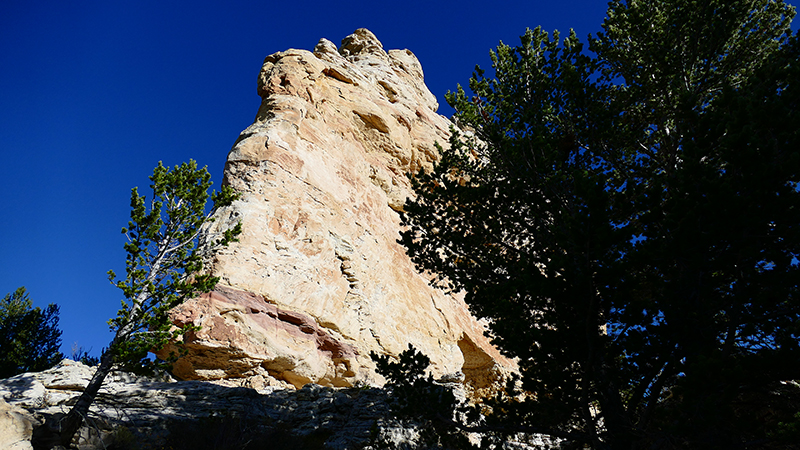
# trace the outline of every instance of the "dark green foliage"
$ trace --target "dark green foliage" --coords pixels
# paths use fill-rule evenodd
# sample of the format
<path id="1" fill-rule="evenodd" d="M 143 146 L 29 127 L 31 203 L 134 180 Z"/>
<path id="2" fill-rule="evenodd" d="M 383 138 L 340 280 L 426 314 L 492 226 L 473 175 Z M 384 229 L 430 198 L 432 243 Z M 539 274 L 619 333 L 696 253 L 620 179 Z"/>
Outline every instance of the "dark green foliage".
<path id="1" fill-rule="evenodd" d="M 377 372 L 386 378 L 387 382 L 386 386 L 390 391 L 389 399 L 393 410 L 406 426 L 413 427 L 420 433 L 419 444 L 425 448 L 460 449 L 472 448 L 465 434 L 459 427 L 463 422 L 474 423 L 473 414 L 478 413 L 475 409 L 459 404 L 450 388 L 435 382 L 432 376 L 425 373 L 431 361 L 409 344 L 409 348 L 400 354 L 396 362 L 389 357 L 372 352 L 370 356 L 376 362 Z M 388 442 L 376 442 L 377 448 L 393 448 L 393 444 Z"/>
<path id="2" fill-rule="evenodd" d="M 795 448 L 800 448 L 800 421 L 800 412 L 796 412 L 794 416 L 784 422 L 779 422 L 769 436 L 779 443 L 787 444 L 787 448 L 793 448 L 788 446 L 793 444 Z M 799 407 L 795 409 L 800 409 Z"/>
<path id="3" fill-rule="evenodd" d="M 62 360 L 63 356 L 59 350 L 61 341 L 60 337 L 62 333 L 58 327 L 59 317 L 59 309 L 57 305 L 49 304 L 43 311 L 40 307 L 33 308 L 32 303 L 24 287 L 20 287 L 14 292 L 6 295 L 0 301 L 0 378 L 6 378 L 20 373 L 41 371 L 50 368 Z"/>
<path id="4" fill-rule="evenodd" d="M 575 434 L 569 431 L 561 432 L 537 425 L 529 425 L 522 422 L 510 421 L 510 417 L 521 403 L 525 396 L 517 387 L 518 377 L 509 378 L 505 390 L 500 391 L 495 398 L 484 399 L 479 405 L 455 397 L 453 384 L 438 382 L 426 371 L 430 364 L 430 359 L 409 344 L 409 348 L 400 354 L 396 360 L 388 356 L 380 356 L 373 352 L 369 355 L 376 363 L 377 372 L 387 379 L 388 398 L 396 420 L 407 429 L 414 429 L 418 434 L 415 445 L 404 443 L 398 448 L 481 449 L 514 448 L 507 447 L 509 436 L 513 436 L 516 446 L 525 443 L 544 449 L 556 447 L 559 439 L 571 439 Z M 375 438 L 373 445 L 379 449 L 398 449 L 397 444 Z M 479 442 L 470 441 L 470 434 L 481 437 Z M 542 438 L 543 434 L 549 433 L 549 437 Z"/>
<path id="5" fill-rule="evenodd" d="M 800 378 L 800 300 L 798 296 L 800 241 L 800 152 L 798 107 L 800 48 L 797 37 L 788 38 L 793 10 L 781 1 L 642 1 L 610 2 L 603 32 L 589 42 L 595 57 L 588 57 L 574 33 L 562 42 L 539 29 L 526 32 L 519 47 L 500 46 L 492 55 L 493 78 L 478 68 L 470 81 L 471 97 L 461 88 L 447 96 L 458 124 L 476 135 L 456 132 L 433 173 L 420 173 L 413 182 L 418 197 L 406 205 L 406 231 L 401 239 L 419 268 L 437 273 L 440 284 L 466 292 L 466 300 L 476 315 L 488 319 L 495 343 L 508 356 L 519 358 L 523 387 L 532 397 L 493 407 L 494 419 L 512 431 L 541 426 L 573 442 L 597 448 L 696 446 L 733 446 L 762 439 L 770 432 L 734 406 L 751 387 Z"/>

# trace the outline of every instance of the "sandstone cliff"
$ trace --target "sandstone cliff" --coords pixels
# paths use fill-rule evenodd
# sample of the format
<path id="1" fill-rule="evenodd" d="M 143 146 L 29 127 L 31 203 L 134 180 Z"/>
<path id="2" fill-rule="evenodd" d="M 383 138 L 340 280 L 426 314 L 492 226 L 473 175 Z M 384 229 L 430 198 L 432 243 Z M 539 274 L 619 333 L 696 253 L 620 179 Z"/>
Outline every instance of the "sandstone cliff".
<path id="1" fill-rule="evenodd" d="M 368 353 L 396 355 L 412 344 L 431 358 L 435 375 L 464 380 L 478 389 L 490 382 L 498 370 L 511 365 L 484 338 L 482 326 L 470 315 L 463 300 L 430 287 L 426 275 L 418 273 L 397 240 L 401 229 L 399 212 L 411 192 L 407 173 L 430 167 L 437 157 L 435 142 L 446 146 L 450 121 L 436 113 L 439 104 L 424 84 L 421 64 L 409 50 L 384 51 L 378 39 L 364 28 L 345 38 L 339 48 L 324 38 L 311 51 L 293 49 L 267 56 L 258 78 L 258 93 L 263 99 L 253 124 L 243 131 L 228 156 L 223 179 L 241 194 L 241 199 L 217 216 L 216 227 L 226 227 L 242 220 L 244 232 L 240 242 L 219 253 L 211 263 L 213 272 L 222 278 L 216 291 L 182 305 L 174 314 L 175 322 L 200 324 L 202 330 L 186 338 L 190 354 L 179 361 L 175 374 L 185 379 L 246 379 L 250 386 L 288 384 L 300 387 L 310 382 L 330 386 L 351 386 L 358 382 L 381 384 Z"/>

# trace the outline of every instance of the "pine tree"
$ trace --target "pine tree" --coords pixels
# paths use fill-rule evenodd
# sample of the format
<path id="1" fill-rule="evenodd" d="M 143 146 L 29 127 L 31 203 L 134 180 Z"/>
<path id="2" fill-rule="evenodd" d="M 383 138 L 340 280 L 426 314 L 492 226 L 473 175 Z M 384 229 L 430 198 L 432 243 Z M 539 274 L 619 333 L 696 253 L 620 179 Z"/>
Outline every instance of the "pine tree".
<path id="1" fill-rule="evenodd" d="M 464 293 L 473 313 L 488 320 L 494 343 L 508 356 L 519 358 L 525 399 L 494 404 L 489 420 L 511 432 L 536 428 L 593 448 L 638 448 L 653 445 L 734 445 L 766 435 L 736 404 L 746 386 L 800 378 L 800 300 L 797 293 L 800 212 L 798 135 L 798 46 L 788 27 L 795 11 L 781 1 L 628 1 L 611 1 L 602 32 L 590 40 L 591 57 L 573 32 L 564 41 L 539 29 L 528 30 L 515 49 L 502 43 L 492 55 L 493 78 L 478 68 L 469 83 L 472 96 L 460 88 L 446 97 L 463 132 L 456 131 L 434 172 L 418 174 L 414 181 L 417 197 L 406 205 L 404 242 L 417 266 L 437 274 L 439 284 Z"/>
<path id="2" fill-rule="evenodd" d="M 38 307 L 34 308 L 25 287 L 20 287 L 14 292 L 6 295 L 0 302 L 0 378 L 6 378 L 20 373 L 41 371 L 50 368 L 62 360 L 63 356 L 59 349 L 61 342 L 60 337 L 62 333 L 58 326 L 59 320 L 59 306 L 50 303 L 44 310 Z"/>
<path id="3" fill-rule="evenodd" d="M 212 291 L 219 278 L 203 272 L 203 260 L 214 251 L 236 240 L 241 231 L 241 223 L 217 236 L 209 235 L 207 226 L 218 209 L 231 204 L 238 197 L 229 186 L 223 186 L 220 192 L 209 195 L 210 176 L 206 168 L 198 169 L 194 160 L 169 170 L 159 163 L 151 177 L 152 196 L 149 201 L 134 188 L 131 195 L 131 221 L 122 231 L 127 237 L 126 277 L 118 281 L 113 271 L 109 271 L 109 280 L 123 291 L 124 300 L 116 318 L 108 321 L 115 336 L 102 355 L 95 374 L 73 408 L 58 426 L 61 444 L 68 447 L 107 375 L 116 366 L 141 369 L 151 366 L 155 363 L 147 358 L 148 352 L 162 348 L 168 341 L 177 339 L 192 328 L 174 328 L 168 316 L 169 310 L 197 294 Z M 213 204 L 208 213 L 205 207 L 210 196 Z"/>

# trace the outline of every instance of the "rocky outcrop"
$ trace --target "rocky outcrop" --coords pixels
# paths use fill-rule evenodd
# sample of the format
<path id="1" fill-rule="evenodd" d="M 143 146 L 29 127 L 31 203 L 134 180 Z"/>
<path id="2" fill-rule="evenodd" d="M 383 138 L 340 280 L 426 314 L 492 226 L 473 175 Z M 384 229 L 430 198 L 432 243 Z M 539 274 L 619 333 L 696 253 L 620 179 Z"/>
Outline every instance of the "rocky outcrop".
<path id="1" fill-rule="evenodd" d="M 354 449 L 365 447 L 377 438 L 408 446 L 416 434 L 414 429 L 403 427 L 392 419 L 385 392 L 377 388 L 336 389 L 309 384 L 298 390 L 268 387 L 258 390 L 199 381 L 178 381 L 137 376 L 122 372 L 112 372 L 102 387 L 73 443 L 73 447 L 85 450 L 97 450 L 109 448 L 245 448 L 300 448 Z M 27 373 L 0 380 L 0 449 L 30 449 L 32 427 L 45 422 L 55 423 L 68 412 L 92 376 L 94 369 L 75 361 L 65 360 L 54 368 L 40 373 Z M 33 432 L 38 447 L 48 447 L 39 434 L 42 427 Z"/>
<path id="2" fill-rule="evenodd" d="M 328 386 L 352 386 L 358 382 L 381 384 L 369 353 L 397 355 L 410 343 L 430 357 L 435 376 L 460 377 L 480 390 L 492 382 L 498 371 L 511 366 L 486 340 L 483 326 L 472 317 L 462 299 L 430 287 L 428 275 L 419 273 L 397 241 L 401 229 L 399 212 L 411 191 L 407 174 L 431 167 L 438 156 L 435 144 L 447 144 L 450 122 L 436 112 L 439 104 L 424 84 L 421 64 L 409 50 L 384 50 L 376 37 L 364 28 L 345 38 L 339 48 L 323 38 L 312 51 L 293 49 L 267 56 L 258 78 L 258 93 L 263 99 L 253 124 L 243 131 L 229 153 L 223 180 L 241 194 L 241 199 L 217 215 L 215 227 L 226 228 L 241 220 L 244 230 L 241 241 L 218 253 L 209 266 L 221 280 L 216 291 L 181 305 L 172 316 L 176 323 L 191 323 L 202 327 L 185 338 L 189 354 L 174 367 L 177 377 L 197 380 L 240 379 L 259 386 L 278 385 L 300 387 L 310 382 Z"/>

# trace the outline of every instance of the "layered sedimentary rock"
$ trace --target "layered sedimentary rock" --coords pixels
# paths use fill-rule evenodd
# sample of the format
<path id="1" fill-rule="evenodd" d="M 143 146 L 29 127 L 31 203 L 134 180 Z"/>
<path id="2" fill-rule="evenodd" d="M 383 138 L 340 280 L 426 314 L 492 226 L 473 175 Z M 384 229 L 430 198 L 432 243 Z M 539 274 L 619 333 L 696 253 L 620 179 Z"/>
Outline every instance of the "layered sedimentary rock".
<path id="1" fill-rule="evenodd" d="M 434 375 L 463 380 L 479 388 L 491 382 L 498 368 L 509 366 L 483 335 L 484 328 L 470 315 L 462 299 L 429 286 L 429 276 L 418 273 L 398 240 L 401 227 L 399 211 L 412 192 L 407 174 L 431 167 L 438 156 L 435 144 L 447 145 L 450 122 L 436 112 L 439 104 L 424 84 L 421 64 L 409 50 L 386 50 L 370 31 L 361 28 L 343 40 L 340 48 L 323 38 L 312 52 L 293 49 L 267 56 L 258 78 L 258 93 L 263 99 L 253 124 L 243 131 L 229 153 L 223 180 L 241 194 L 241 198 L 216 216 L 217 231 L 241 221 L 245 230 L 239 242 L 216 254 L 209 266 L 221 280 L 216 291 L 182 305 L 172 316 L 177 323 L 192 323 L 202 328 L 185 339 L 189 353 L 176 364 L 175 374 L 185 379 L 261 378 L 265 384 L 351 386 L 357 382 L 380 383 L 369 353 L 398 355 L 411 344 L 431 358 Z"/>

